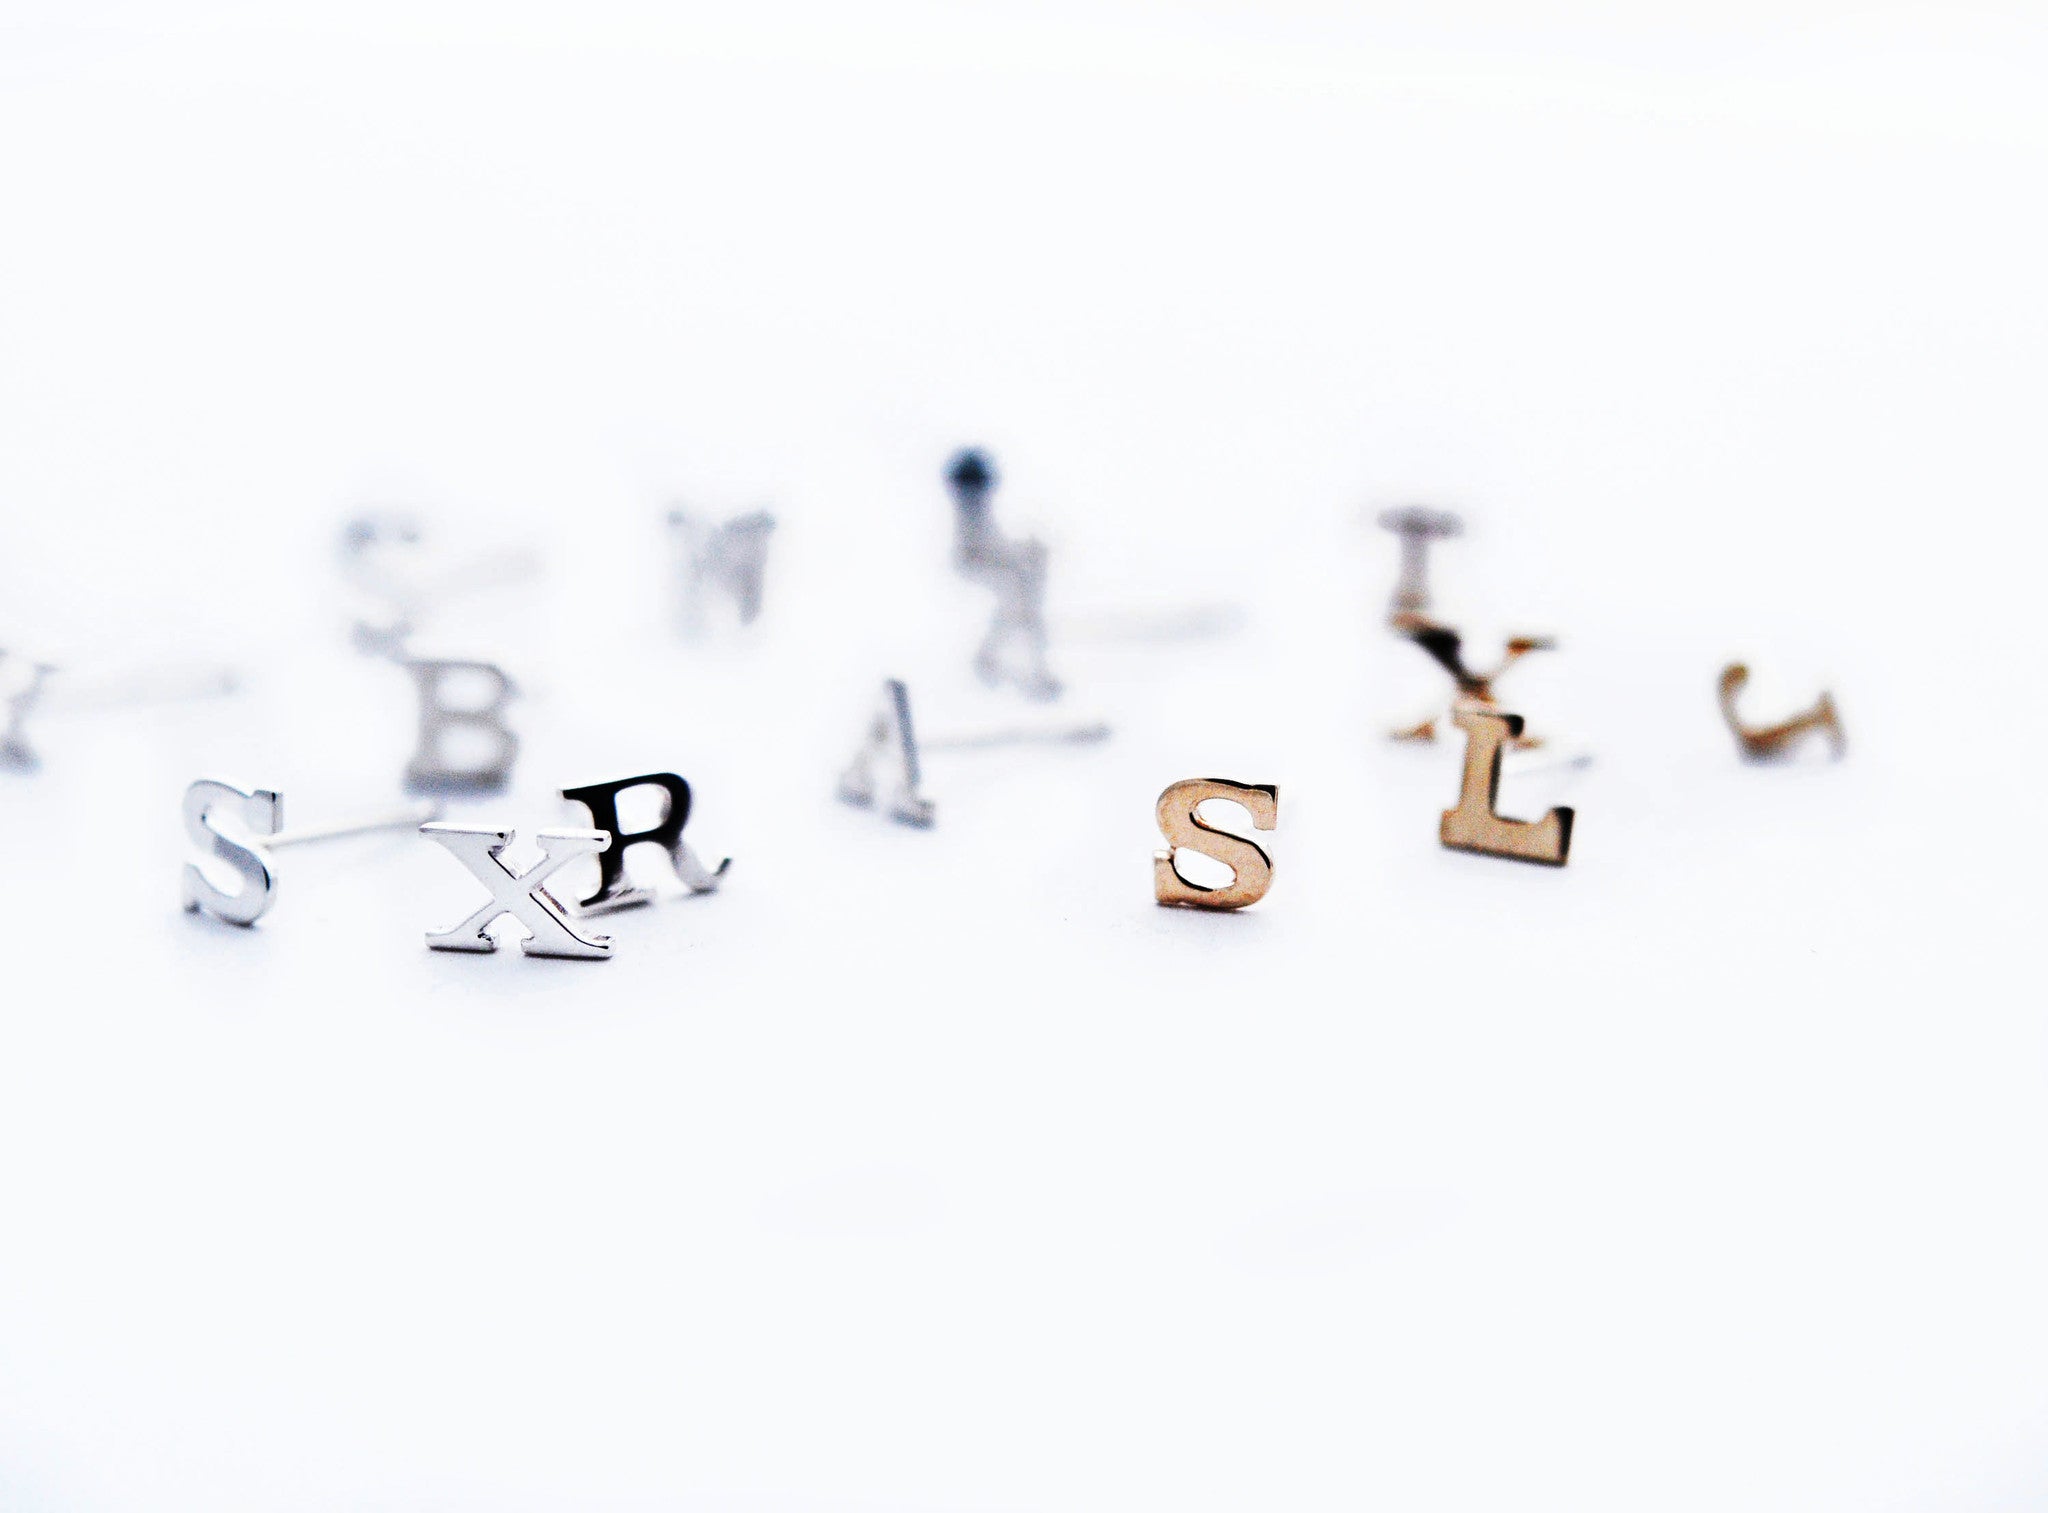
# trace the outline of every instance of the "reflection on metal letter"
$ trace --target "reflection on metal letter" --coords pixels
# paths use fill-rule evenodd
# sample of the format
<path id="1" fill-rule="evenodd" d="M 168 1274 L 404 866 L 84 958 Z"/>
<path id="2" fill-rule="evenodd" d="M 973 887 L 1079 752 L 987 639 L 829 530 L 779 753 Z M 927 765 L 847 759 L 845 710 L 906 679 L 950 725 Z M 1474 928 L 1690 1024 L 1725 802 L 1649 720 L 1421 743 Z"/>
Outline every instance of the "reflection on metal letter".
<path id="1" fill-rule="evenodd" d="M 575 858 L 602 853 L 612 844 L 609 836 L 599 831 L 544 830 L 535 833 L 543 858 L 522 874 L 514 874 L 498 858 L 513 837 L 513 832 L 459 826 L 438 822 L 422 825 L 419 833 L 450 851 L 491 893 L 490 900 L 453 927 L 426 935 L 426 944 L 433 949 L 475 952 L 495 952 L 497 944 L 485 931 L 499 918 L 510 913 L 526 932 L 520 948 L 528 955 L 589 959 L 606 959 L 611 953 L 610 937 L 580 935 L 572 928 L 562 905 L 545 888 L 546 879 Z"/>
<path id="2" fill-rule="evenodd" d="M 1222 910 L 1238 909 L 1259 901 L 1270 888 L 1274 868 L 1268 853 L 1248 839 L 1216 829 L 1201 818 L 1197 809 L 1208 800 L 1224 800 L 1244 807 L 1257 830 L 1272 831 L 1277 825 L 1277 786 L 1247 785 L 1224 780 L 1210 779 L 1175 782 L 1160 795 L 1156 808 L 1157 823 L 1170 848 L 1154 854 L 1155 897 L 1159 903 Z M 1229 884 L 1212 889 L 1187 882 L 1174 864 L 1179 849 L 1193 849 L 1229 867 L 1235 875 Z"/>
<path id="3" fill-rule="evenodd" d="M 600 880 L 597 890 L 579 903 L 579 912 L 588 915 L 644 904 L 654 899 L 653 890 L 628 885 L 624 863 L 626 850 L 643 842 L 659 845 L 669 856 L 678 877 L 693 893 L 715 892 L 730 866 L 730 858 L 721 860 L 715 869 L 706 870 L 682 835 L 691 809 L 691 791 L 687 782 L 675 774 L 657 773 L 562 790 L 562 797 L 587 809 L 594 828 L 610 836 L 610 846 L 599 855 Z M 664 793 L 666 808 L 659 822 L 647 830 L 623 832 L 618 812 L 619 794 L 641 787 L 653 787 Z"/>
<path id="4" fill-rule="evenodd" d="M 1456 711 L 1452 721 L 1468 735 L 1458 807 L 1441 815 L 1440 840 L 1447 847 L 1559 867 L 1567 862 L 1575 810 L 1568 807 L 1553 808 L 1539 821 L 1527 822 L 1503 818 L 1495 812 L 1503 745 L 1522 732 L 1521 716 L 1467 708 Z"/>

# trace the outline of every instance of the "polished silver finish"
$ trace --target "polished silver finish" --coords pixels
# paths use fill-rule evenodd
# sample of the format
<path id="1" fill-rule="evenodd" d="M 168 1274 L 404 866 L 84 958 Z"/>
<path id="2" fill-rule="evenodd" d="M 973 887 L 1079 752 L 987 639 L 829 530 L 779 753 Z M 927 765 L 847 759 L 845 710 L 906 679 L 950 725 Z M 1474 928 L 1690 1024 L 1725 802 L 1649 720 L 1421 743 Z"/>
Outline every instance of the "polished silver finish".
<path id="1" fill-rule="evenodd" d="M 979 732 L 963 733 L 954 732 L 924 739 L 919 743 L 922 752 L 983 750 L 1022 745 L 1072 746 L 1100 744 L 1110 739 L 1114 731 L 1104 721 L 1084 724 L 1056 727 L 1014 726 Z"/>
<path id="2" fill-rule="evenodd" d="M 839 779 L 838 794 L 843 801 L 866 808 L 882 802 L 893 819 L 905 824 L 928 828 L 935 819 L 934 802 L 918 793 L 921 774 L 906 684 L 893 678 L 884 683 L 880 704 L 856 754 Z"/>
<path id="3" fill-rule="evenodd" d="M 655 890 L 629 885 L 625 873 L 625 854 L 631 847 L 644 843 L 658 845 L 669 857 L 678 879 L 693 893 L 715 892 L 732 864 L 729 858 L 720 860 L 715 869 L 705 869 L 682 834 L 691 811 L 692 795 L 687 781 L 672 773 L 656 773 L 562 790 L 562 798 L 585 808 L 594 828 L 610 836 L 610 846 L 599 855 L 600 880 L 597 889 L 578 903 L 577 912 L 586 916 L 651 903 Z M 648 830 L 623 831 L 618 812 L 619 795 L 638 788 L 657 788 L 664 796 L 665 805 L 661 820 Z"/>
<path id="4" fill-rule="evenodd" d="M 1412 505 L 1382 511 L 1377 524 L 1399 536 L 1401 544 L 1400 573 L 1390 602 L 1390 617 L 1397 621 L 1402 615 L 1419 614 L 1428 609 L 1427 559 L 1430 542 L 1462 534 L 1464 522 L 1454 513 Z"/>
<path id="5" fill-rule="evenodd" d="M 240 925 L 250 925 L 268 912 L 275 899 L 276 885 L 272 853 L 282 848 L 396 828 L 410 829 L 438 816 L 438 806 L 426 803 L 411 805 L 397 812 L 287 832 L 279 830 L 283 813 L 282 795 L 273 790 L 251 790 L 219 780 L 197 780 L 188 787 L 183 804 L 184 825 L 192 843 L 239 875 L 241 887 L 231 894 L 216 887 L 197 865 L 188 863 L 182 871 L 184 908 Z M 224 811 L 233 814 L 247 833 L 246 841 L 232 840 L 215 827 L 214 816 Z"/>
<path id="6" fill-rule="evenodd" d="M 197 864 L 187 863 L 182 870 L 183 906 L 188 912 L 204 912 L 229 923 L 248 927 L 269 910 L 275 898 L 275 882 L 267 854 L 256 846 L 233 841 L 215 829 L 212 820 L 216 811 L 232 812 L 253 840 L 276 835 L 282 822 L 282 797 L 272 790 L 249 790 L 218 780 L 198 780 L 189 785 L 183 801 L 183 822 L 191 842 L 238 875 L 242 886 L 232 893 L 218 889 Z"/>
<path id="7" fill-rule="evenodd" d="M 597 830 L 541 830 L 535 836 L 543 857 L 525 872 L 514 874 L 499 858 L 515 832 L 428 822 L 420 827 L 421 835 L 447 849 L 491 894 L 490 900 L 452 928 L 427 934 L 426 943 L 431 949 L 487 953 L 498 949 L 486 929 L 498 919 L 510 914 L 527 933 L 520 946 L 525 955 L 602 960 L 612 953 L 608 936 L 578 934 L 561 903 L 544 887 L 549 876 L 580 857 L 603 854 L 611 844 L 611 836 Z"/>
<path id="8" fill-rule="evenodd" d="M 776 522 L 766 511 L 757 511 L 715 523 L 694 517 L 679 509 L 671 511 L 666 519 L 677 548 L 677 622 L 681 633 L 690 638 L 702 637 L 710 623 L 713 599 L 722 596 L 730 600 L 740 626 L 752 624 L 762 607 L 767 554 Z"/>
<path id="9" fill-rule="evenodd" d="M 48 680 L 55 668 L 51 665 L 0 648 L 0 673 L 8 682 L 0 688 L 0 697 L 5 703 L 5 724 L 0 729 L 0 766 L 20 772 L 32 772 L 39 769 L 41 760 L 27 739 L 27 722 L 42 700 Z"/>
<path id="10" fill-rule="evenodd" d="M 1048 546 L 1034 538 L 1015 539 L 1005 536 L 995 524 L 988 504 L 997 478 L 984 453 L 971 449 L 957 455 L 945 475 L 955 498 L 954 567 L 964 576 L 994 590 L 995 602 L 991 623 L 973 661 L 978 677 L 991 687 L 1009 683 L 1034 700 L 1057 698 L 1063 686 L 1047 667 L 1047 633 L 1044 607 L 1049 559 Z"/>
<path id="11" fill-rule="evenodd" d="M 485 662 L 409 658 L 400 663 L 414 679 L 419 703 L 418 745 L 405 771 L 406 786 L 420 792 L 490 792 L 505 786 L 520 742 L 502 717 L 516 690 L 512 681 L 497 665 Z M 458 730 L 479 732 L 493 753 L 488 758 L 463 764 L 449 756 L 449 735 Z M 482 702 L 463 705 L 450 704 L 446 697 L 448 683 L 468 679 L 482 680 L 492 691 Z"/>

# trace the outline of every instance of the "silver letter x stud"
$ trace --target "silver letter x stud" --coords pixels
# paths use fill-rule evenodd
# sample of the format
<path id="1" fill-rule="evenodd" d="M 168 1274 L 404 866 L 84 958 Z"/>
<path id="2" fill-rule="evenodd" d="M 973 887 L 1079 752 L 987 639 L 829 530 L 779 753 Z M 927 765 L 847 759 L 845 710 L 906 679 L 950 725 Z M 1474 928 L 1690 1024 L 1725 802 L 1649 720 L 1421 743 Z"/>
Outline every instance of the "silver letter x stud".
<path id="1" fill-rule="evenodd" d="M 547 878 L 571 861 L 607 850 L 612 838 L 601 830 L 543 830 L 535 833 L 543 857 L 525 872 L 516 875 L 498 859 L 515 832 L 474 828 L 436 822 L 421 825 L 421 834 L 451 852 L 492 894 L 491 900 L 452 928 L 426 935 L 426 944 L 433 949 L 479 952 L 496 951 L 496 943 L 485 930 L 501 916 L 511 914 L 527 933 L 520 946 L 524 954 L 600 960 L 611 955 L 610 936 L 581 936 L 571 927 L 562 905 L 544 887 Z"/>

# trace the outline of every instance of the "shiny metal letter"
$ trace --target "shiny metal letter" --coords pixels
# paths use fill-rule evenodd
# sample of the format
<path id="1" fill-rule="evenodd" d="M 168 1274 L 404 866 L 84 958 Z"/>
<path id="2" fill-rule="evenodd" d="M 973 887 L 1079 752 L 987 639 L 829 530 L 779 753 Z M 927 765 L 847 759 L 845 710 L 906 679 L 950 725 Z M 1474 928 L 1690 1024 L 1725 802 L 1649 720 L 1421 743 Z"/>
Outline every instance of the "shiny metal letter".
<path id="1" fill-rule="evenodd" d="M 599 855 L 600 881 L 597 890 L 578 904 L 578 913 L 590 915 L 649 903 L 655 897 L 652 889 L 630 886 L 625 877 L 624 854 L 635 844 L 654 843 L 668 854 L 678 878 L 694 893 L 715 892 L 730 866 L 730 858 L 721 860 L 715 869 L 706 870 L 682 835 L 691 809 L 691 791 L 687 782 L 675 774 L 659 773 L 562 790 L 562 797 L 587 809 L 593 827 L 610 836 L 610 846 Z M 659 822 L 647 830 L 623 832 L 618 813 L 619 794 L 640 787 L 659 788 L 665 796 L 666 808 Z"/>
<path id="2" fill-rule="evenodd" d="M 247 790 L 216 780 L 198 780 L 189 785 L 183 803 L 184 826 L 192 842 L 240 876 L 242 886 L 231 894 L 216 887 L 197 864 L 187 862 L 182 871 L 184 909 L 191 912 L 204 912 L 229 923 L 248 927 L 267 912 L 275 899 L 275 880 L 265 851 L 230 840 L 213 827 L 210 820 L 217 809 L 234 812 L 255 838 L 275 837 L 282 823 L 281 795 L 269 790 Z"/>
<path id="3" fill-rule="evenodd" d="M 1277 826 L 1277 787 L 1212 779 L 1177 781 L 1162 792 L 1156 806 L 1157 823 L 1170 848 L 1154 853 L 1155 898 L 1159 904 L 1226 910 L 1241 908 L 1260 900 L 1270 887 L 1274 868 L 1268 853 L 1250 840 L 1216 829 L 1199 817 L 1199 806 L 1213 799 L 1238 804 L 1250 814 L 1255 829 L 1269 831 Z M 1187 882 L 1174 864 L 1179 849 L 1193 849 L 1233 869 L 1231 883 L 1211 889 Z"/>
<path id="4" fill-rule="evenodd" d="M 612 953 L 609 936 L 581 936 L 571 926 L 562 904 L 545 889 L 546 878 L 578 857 L 604 853 L 612 839 L 601 831 L 543 830 L 535 833 L 543 858 L 523 873 L 515 874 L 498 859 L 514 833 L 434 822 L 420 826 L 420 834 L 447 849 L 492 893 L 489 901 L 453 927 L 425 936 L 431 949 L 492 953 L 498 946 L 485 930 L 499 918 L 510 913 L 528 934 L 520 943 L 523 954 L 581 959 L 605 959 Z"/>
<path id="5" fill-rule="evenodd" d="M 477 661 L 405 659 L 402 664 L 414 678 L 419 700 L 418 746 L 405 771 L 406 784 L 417 792 L 494 791 L 505 784 L 520 744 L 502 717 L 515 692 L 511 679 L 494 664 Z M 455 730 L 478 731 L 494 752 L 488 759 L 461 765 L 451 759 L 447 750 L 448 736 Z M 443 686 L 450 679 L 479 678 L 491 684 L 492 692 L 483 703 L 461 707 L 447 703 Z"/>
<path id="6" fill-rule="evenodd" d="M 887 765 L 887 807 L 892 818 L 909 825 L 928 828 L 935 820 L 934 802 L 918 793 L 920 768 L 906 685 L 899 679 L 885 681 L 881 704 L 858 751 L 840 779 L 838 793 L 843 801 L 863 807 L 875 805 L 882 783 L 877 774 L 877 764 Z"/>
<path id="7" fill-rule="evenodd" d="M 1452 722 L 1468 734 L 1458 806 L 1440 817 L 1440 842 L 1446 847 L 1559 867 L 1567 863 L 1575 812 L 1571 807 L 1554 807 L 1539 821 L 1516 821 L 1495 813 L 1503 746 L 1522 733 L 1523 721 L 1520 715 L 1490 712 L 1468 707 L 1456 710 Z"/>

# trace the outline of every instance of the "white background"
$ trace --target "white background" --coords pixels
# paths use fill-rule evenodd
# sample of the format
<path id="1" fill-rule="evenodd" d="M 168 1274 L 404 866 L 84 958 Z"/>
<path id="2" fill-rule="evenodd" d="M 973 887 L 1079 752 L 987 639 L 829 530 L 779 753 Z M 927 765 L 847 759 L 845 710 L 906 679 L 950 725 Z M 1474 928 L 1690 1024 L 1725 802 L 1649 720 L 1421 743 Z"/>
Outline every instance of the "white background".
<path id="1" fill-rule="evenodd" d="M 8 1509 L 1479 1510 L 2018 1513 L 2048 1501 L 2048 1093 L 2038 961 L 2044 444 L 2048 27 L 2024 6 L 1094 6 L 142 5 L 14 2 L 0 24 L 0 635 L 80 668 L 211 657 L 246 669 L 238 699 L 37 717 L 43 772 L 0 780 L 0 1505 Z M 453 816 L 528 829 L 567 822 L 560 786 L 661 768 L 693 780 L 699 847 L 737 858 L 724 891 L 615 917 L 608 964 L 430 954 L 420 940 L 475 898 L 452 859 L 405 835 L 281 853 L 277 908 L 251 932 L 178 913 L 179 793 L 199 775 L 279 788 L 297 825 L 394 799 L 412 720 L 402 676 L 348 651 L 334 527 L 368 503 L 420 508 L 443 549 L 532 548 L 543 576 L 436 618 L 423 649 L 499 658 L 523 684 L 514 789 Z M 997 449 L 1002 520 L 1049 535 L 1062 623 L 1190 603 L 1242 604 L 1240 636 L 1171 646 L 1064 637 L 1065 715 L 1116 722 L 1107 748 L 930 757 L 931 833 L 835 804 L 831 785 L 885 673 L 906 676 L 930 732 L 1018 719 L 966 673 L 983 601 L 948 573 L 943 462 L 969 440 Z M 1457 752 L 1387 745 L 1441 681 L 1381 624 L 1394 553 L 1369 512 L 1411 498 L 1464 510 L 1472 531 L 1437 557 L 1442 607 L 1480 636 L 1552 629 L 1564 648 L 1503 685 L 1533 721 L 1598 750 L 1584 777 L 1509 784 L 1509 807 L 1578 806 L 1572 865 L 1559 873 L 1441 851 Z M 1178 777 L 1279 783 L 1275 889 L 1242 916 L 1165 912 L 1149 902 L 1153 797 Z M 666 630 L 659 514 L 673 499 L 780 516 L 760 633 L 693 650 Z M 1734 655 L 1755 664 L 1760 719 L 1835 690 L 1853 743 L 1846 763 L 1744 768 L 1712 705 L 1714 673 Z"/>

